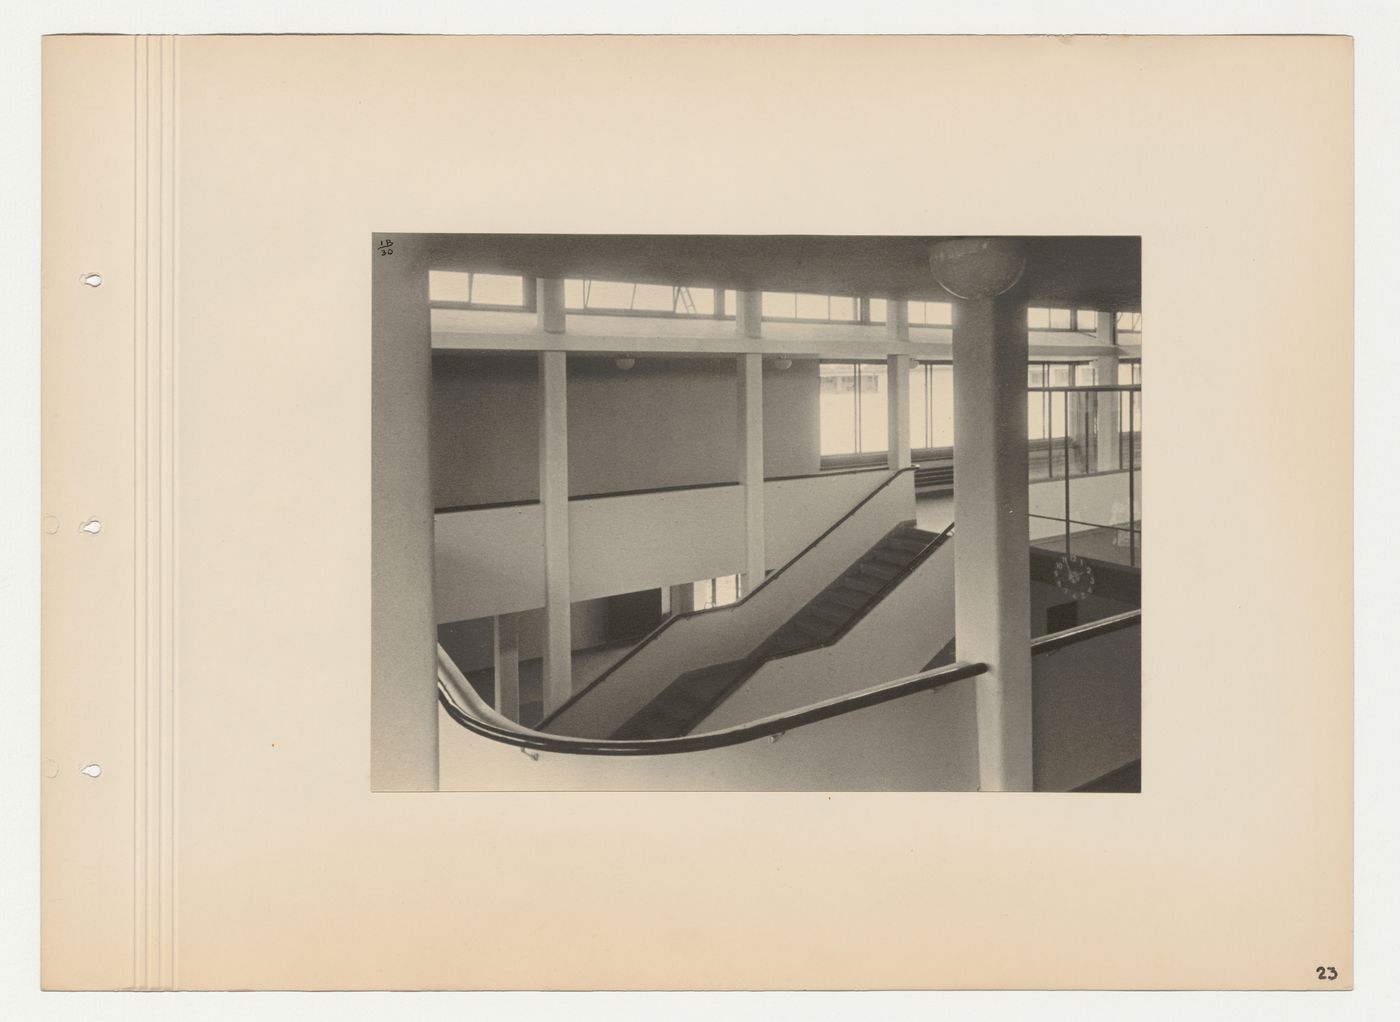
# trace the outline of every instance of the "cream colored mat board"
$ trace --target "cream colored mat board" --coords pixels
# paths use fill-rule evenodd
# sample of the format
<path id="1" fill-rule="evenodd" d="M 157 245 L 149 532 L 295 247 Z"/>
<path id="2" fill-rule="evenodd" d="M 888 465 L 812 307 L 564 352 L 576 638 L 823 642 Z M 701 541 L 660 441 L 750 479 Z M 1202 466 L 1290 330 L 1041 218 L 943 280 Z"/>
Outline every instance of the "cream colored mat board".
<path id="1" fill-rule="evenodd" d="M 50 988 L 1345 988 L 1351 984 L 1351 42 L 1340 38 L 706 37 L 187 37 L 50 37 L 44 51 L 43 985 Z M 391 231 L 588 233 L 1139 234 L 1150 351 L 1152 533 L 1144 579 L 1143 793 L 1136 796 L 930 794 L 370 793 L 370 333 L 369 238 Z"/>

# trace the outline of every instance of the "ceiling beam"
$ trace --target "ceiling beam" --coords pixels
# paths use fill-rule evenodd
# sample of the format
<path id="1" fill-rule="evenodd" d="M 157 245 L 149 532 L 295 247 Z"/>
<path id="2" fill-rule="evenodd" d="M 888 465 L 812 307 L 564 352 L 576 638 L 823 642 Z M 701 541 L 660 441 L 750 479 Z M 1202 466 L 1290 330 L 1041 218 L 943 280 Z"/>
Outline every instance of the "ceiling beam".
<path id="1" fill-rule="evenodd" d="M 422 236 L 433 269 L 509 274 L 537 278 L 578 278 L 757 291 L 790 291 L 878 298 L 944 301 L 954 300 L 934 279 L 929 268 L 929 249 L 940 236 L 435 234 Z M 1109 311 L 1141 311 L 1141 242 L 1139 237 L 1115 236 L 1020 237 L 1027 253 L 1027 268 L 1021 284 L 1031 304 Z"/>

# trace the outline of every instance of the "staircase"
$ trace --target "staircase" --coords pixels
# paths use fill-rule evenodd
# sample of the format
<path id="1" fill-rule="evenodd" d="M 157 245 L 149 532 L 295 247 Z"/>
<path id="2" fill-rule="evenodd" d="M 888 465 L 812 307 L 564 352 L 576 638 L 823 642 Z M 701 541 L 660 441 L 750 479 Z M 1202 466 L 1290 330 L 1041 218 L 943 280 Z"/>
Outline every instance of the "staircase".
<path id="1" fill-rule="evenodd" d="M 614 738 L 631 740 L 680 736 L 686 734 L 767 661 L 833 643 L 890 591 L 916 564 L 936 548 L 943 536 L 916 528 L 911 522 L 896 526 L 829 585 L 744 658 L 692 670 L 680 676 L 613 733 Z"/>

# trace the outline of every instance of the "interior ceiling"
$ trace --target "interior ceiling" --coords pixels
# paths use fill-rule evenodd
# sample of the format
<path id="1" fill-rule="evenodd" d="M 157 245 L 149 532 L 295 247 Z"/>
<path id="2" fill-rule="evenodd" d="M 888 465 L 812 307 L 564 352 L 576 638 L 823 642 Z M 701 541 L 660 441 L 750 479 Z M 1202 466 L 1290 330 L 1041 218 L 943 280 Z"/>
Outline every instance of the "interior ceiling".
<path id="1" fill-rule="evenodd" d="M 516 274 L 541 278 L 586 278 L 644 283 L 946 301 L 952 297 L 934 280 L 929 267 L 929 247 L 943 236 L 667 235 L 576 235 L 474 234 L 466 235 L 424 235 L 432 269 Z M 1031 305 L 1119 311 L 1141 311 L 1141 245 L 1139 237 L 1101 236 L 1029 236 L 1018 239 L 1025 243 L 1027 266 L 1021 284 Z"/>

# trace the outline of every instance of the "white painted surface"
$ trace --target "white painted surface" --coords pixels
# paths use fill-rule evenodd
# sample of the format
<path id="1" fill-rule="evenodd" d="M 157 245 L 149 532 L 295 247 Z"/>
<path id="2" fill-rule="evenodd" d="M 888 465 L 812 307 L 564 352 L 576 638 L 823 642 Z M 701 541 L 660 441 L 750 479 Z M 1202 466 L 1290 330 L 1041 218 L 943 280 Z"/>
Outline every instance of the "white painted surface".
<path id="1" fill-rule="evenodd" d="M 638 652 L 561 714 L 549 728 L 556 733 L 587 737 L 606 737 L 671 682 L 686 671 L 746 656 L 899 522 L 912 517 L 912 472 L 893 479 L 814 547 L 741 603 L 674 620 L 655 640 L 640 647 Z M 737 487 L 699 493 L 737 493 Z M 739 528 L 731 525 L 729 535 L 737 538 Z M 586 529 L 575 532 L 585 544 Z"/>
<path id="2" fill-rule="evenodd" d="M 952 353 L 952 330 L 948 326 L 911 325 L 905 338 L 890 339 L 886 326 L 848 323 L 808 323 L 774 320 L 762 321 L 762 337 L 745 337 L 737 331 L 733 321 L 685 317 L 612 316 L 592 313 L 570 316 L 562 344 L 567 350 L 618 353 L 740 354 L 754 350 L 766 354 L 807 355 L 828 358 L 882 358 L 895 352 L 929 360 L 949 360 Z M 540 332 L 535 316 L 528 313 L 433 308 L 432 333 L 434 350 L 532 351 L 561 346 L 561 338 Z M 1107 350 L 1093 335 L 1074 331 L 1029 331 L 1030 357 L 1095 357 Z M 1141 350 L 1125 343 L 1121 354 L 1131 358 Z"/>
<path id="3" fill-rule="evenodd" d="M 888 399 L 887 404 L 887 432 L 889 452 L 889 470 L 898 470 L 910 467 L 912 430 L 910 416 L 910 358 L 906 355 L 889 355 L 887 361 Z"/>
<path id="4" fill-rule="evenodd" d="M 988 672 L 976 678 L 981 786 L 984 790 L 1027 791 L 1033 784 L 1031 699 L 1026 387 L 1027 317 L 1024 298 L 1002 297 L 960 303 L 956 308 L 954 358 L 954 457 L 956 468 L 954 503 L 957 526 L 958 651 L 961 659 L 988 664 Z"/>
<path id="5" fill-rule="evenodd" d="M 766 738 L 725 749 L 677 755 L 617 758 L 543 753 L 536 759 L 523 755 L 517 748 L 476 736 L 441 713 L 441 789 L 461 791 L 680 790 L 721 791 L 971 791 L 977 787 L 977 758 L 973 682 L 961 681 L 940 690 L 921 693 L 790 731 L 775 741 Z"/>
<path id="6" fill-rule="evenodd" d="M 539 488 L 542 519 L 545 628 L 543 655 L 543 699 L 546 713 L 561 704 L 572 694 L 572 667 L 571 604 L 574 596 L 571 569 L 568 432 L 566 353 L 560 351 L 546 351 L 539 354 L 541 389 L 539 428 Z M 539 281 L 541 326 L 546 329 L 563 329 L 562 281 Z"/>
<path id="7" fill-rule="evenodd" d="M 787 562 L 883 481 L 884 469 L 765 482 L 765 543 L 768 570 L 775 570 Z M 900 520 L 914 518 L 912 481 L 907 486 L 909 501 L 908 512 Z M 897 483 L 901 493 L 907 492 L 904 484 Z"/>
<path id="8" fill-rule="evenodd" d="M 740 574 L 740 592 L 749 592 L 764 579 L 765 560 L 764 409 L 763 364 L 761 354 L 751 353 L 737 357 L 737 417 L 736 474 L 743 492 L 743 537 L 744 551 Z M 750 295 L 740 292 L 741 309 Z"/>
<path id="9" fill-rule="evenodd" d="M 732 486 L 570 501 L 570 523 L 573 602 L 737 573 L 742 556 L 740 488 Z M 543 606 L 542 516 L 539 504 L 437 514 L 435 518 L 435 585 L 436 619 L 439 623 L 488 617 Z M 769 571 L 782 566 L 884 480 L 879 471 L 765 482 L 765 534 Z M 884 511 L 891 523 L 914 518 L 911 476 L 895 482 Z"/>
<path id="10" fill-rule="evenodd" d="M 570 501 L 571 560 L 573 575 L 573 599 L 580 600 L 738 573 L 742 563 L 742 490 L 738 485 Z"/>
<path id="11" fill-rule="evenodd" d="M 1119 394 L 1115 392 L 1100 392 L 1095 399 L 1095 408 L 1097 443 L 1097 468 L 1101 471 L 1111 471 L 1117 467 L 1119 454 L 1120 426 L 1120 407 Z M 1116 347 L 1095 359 L 1095 380 L 1104 386 L 1118 383 L 1119 353 Z M 1108 313 L 1100 313 L 1098 323 L 1098 338 L 1102 344 L 1115 345 L 1117 336 L 1116 317 Z"/>
<path id="12" fill-rule="evenodd" d="M 1128 473 L 1124 471 L 1070 478 L 1069 488 L 1070 532 L 1076 532 L 1107 525 L 1126 524 L 1129 510 L 1129 486 Z M 1036 539 L 1063 533 L 1066 510 L 1065 482 L 1062 478 L 1031 483 L 1029 490 L 1029 538 Z M 1138 470 L 1133 473 L 1133 513 L 1138 520 L 1142 520 L 1142 472 Z"/>
<path id="13" fill-rule="evenodd" d="M 544 606 L 544 593 L 541 507 L 537 504 L 441 514 L 435 515 L 434 536 L 435 554 L 434 585 L 436 623 L 486 617 Z"/>
<path id="14" fill-rule="evenodd" d="M 697 734 L 737 725 L 918 673 L 954 636 L 954 541 L 950 538 L 834 645 L 768 661 L 744 685 L 692 730 Z"/>
<path id="15" fill-rule="evenodd" d="M 507 614 L 492 618 L 495 702 L 495 710 L 512 721 L 520 720 L 519 667 L 520 660 L 519 625 L 519 615 Z"/>

